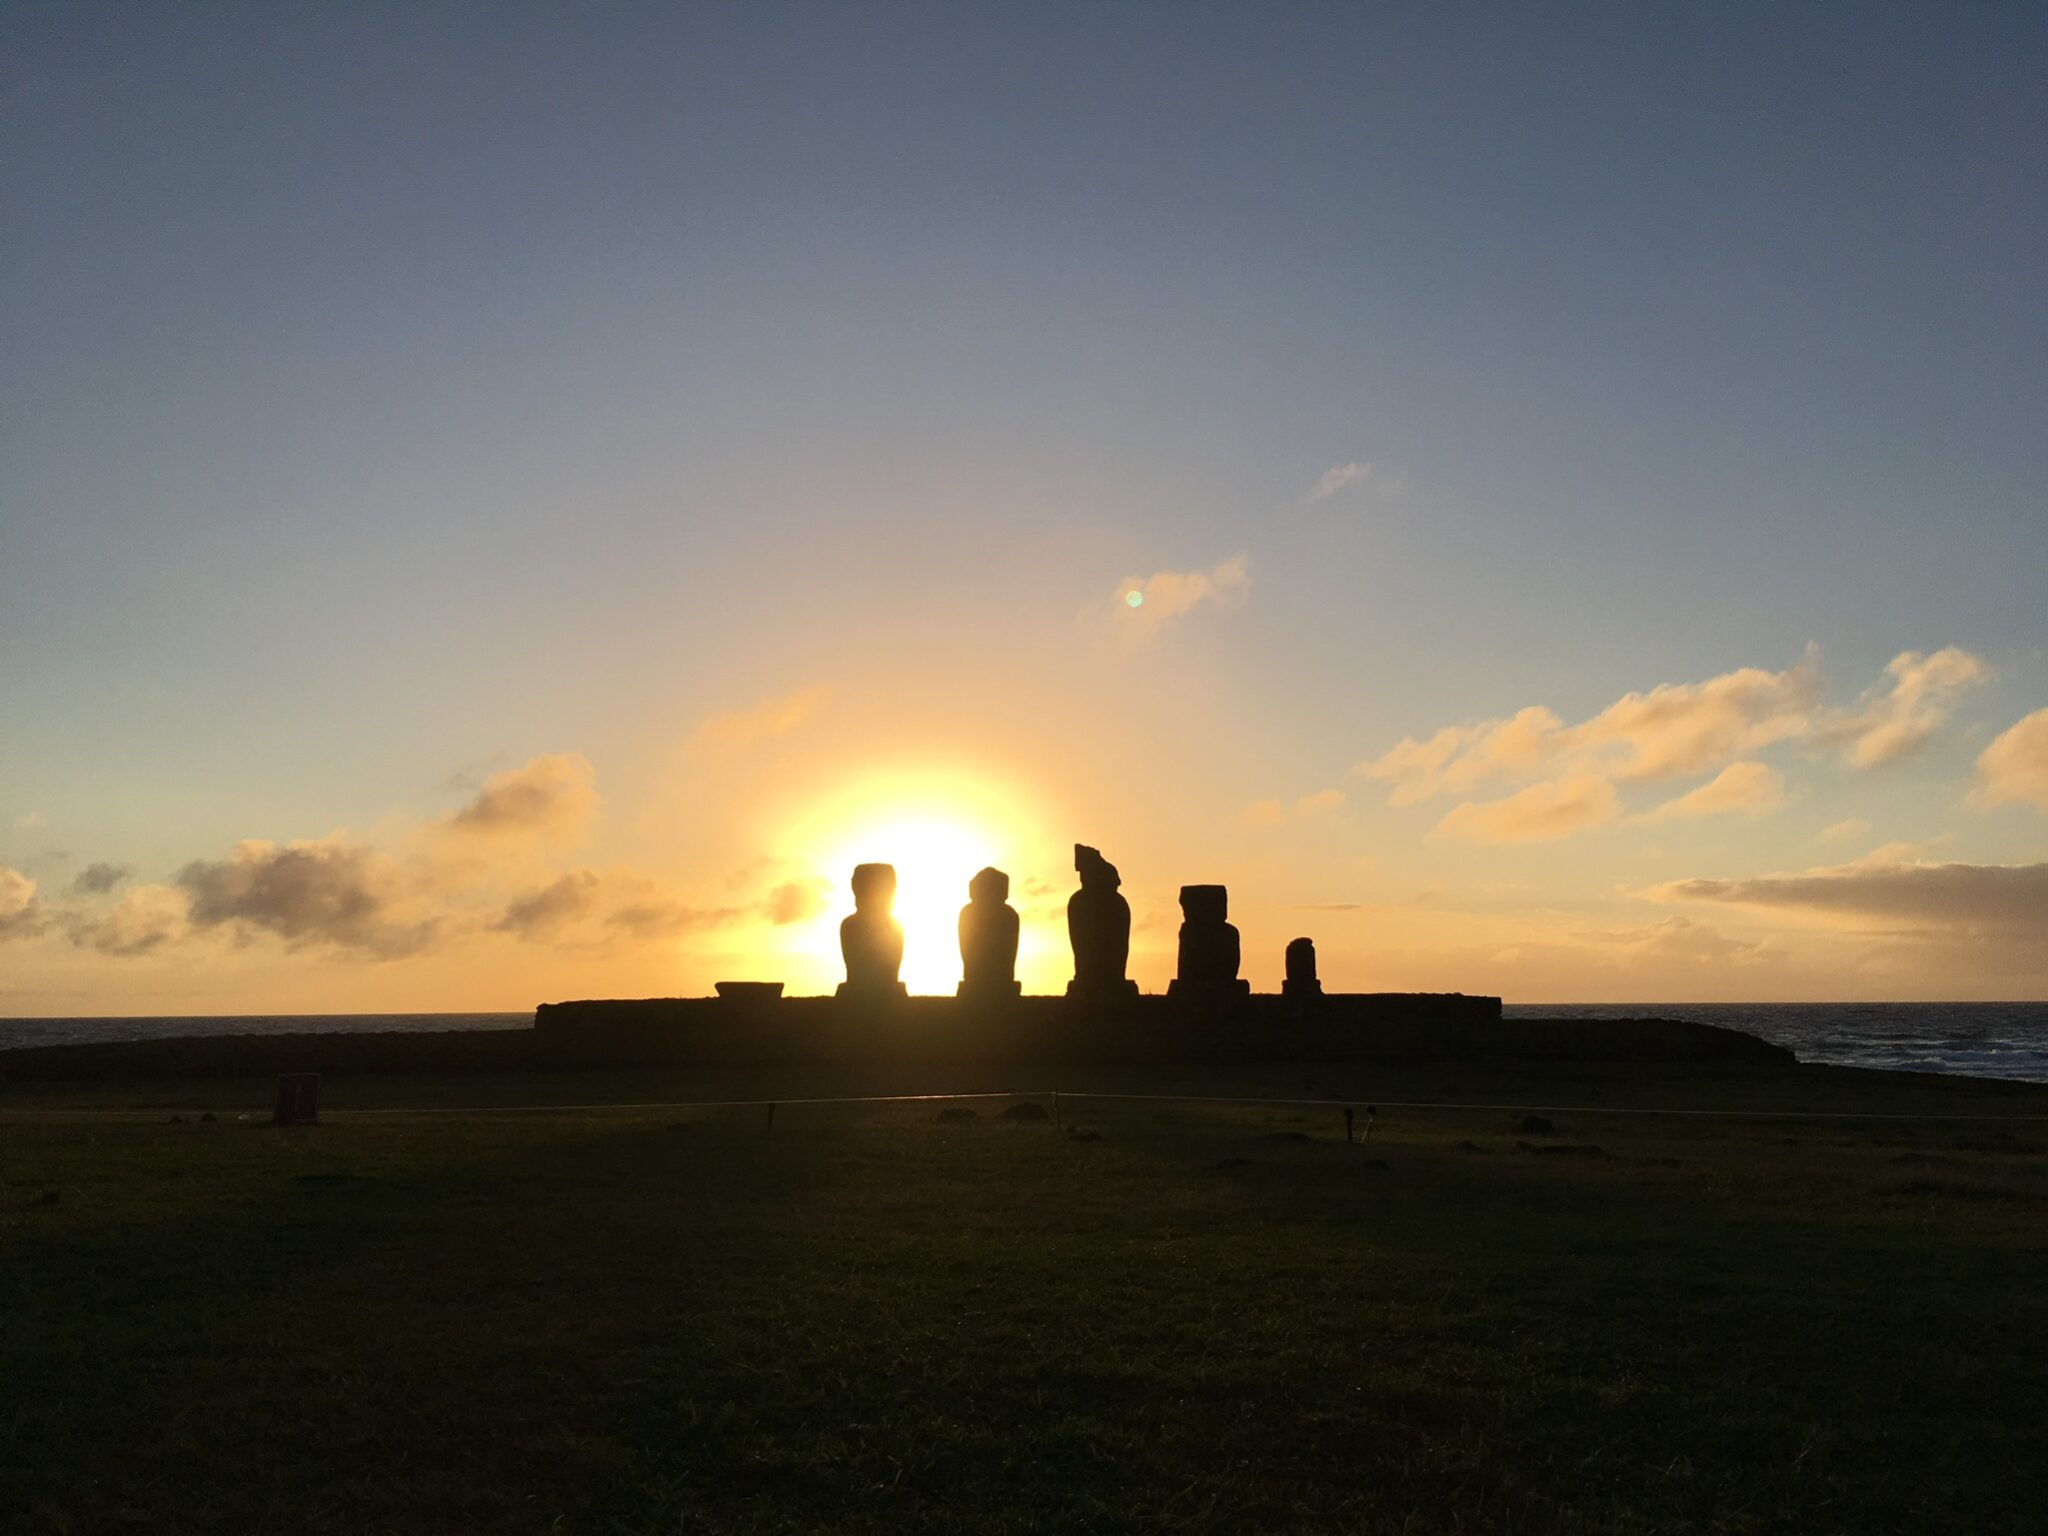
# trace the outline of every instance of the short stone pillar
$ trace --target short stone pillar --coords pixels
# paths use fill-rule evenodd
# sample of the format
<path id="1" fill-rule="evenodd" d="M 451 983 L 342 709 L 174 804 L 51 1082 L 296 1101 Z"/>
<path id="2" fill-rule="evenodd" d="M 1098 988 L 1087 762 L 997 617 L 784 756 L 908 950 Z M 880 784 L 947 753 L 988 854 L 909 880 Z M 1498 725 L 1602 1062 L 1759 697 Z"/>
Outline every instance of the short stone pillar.
<path id="1" fill-rule="evenodd" d="M 1132 918 L 1127 900 L 1121 896 L 1119 871 L 1094 849 L 1077 843 L 1075 847 L 1075 866 L 1081 886 L 1070 899 L 1066 913 L 1076 972 L 1067 989 L 1069 997 L 1118 1001 L 1138 995 L 1136 983 L 1126 978 Z"/>
<path id="2" fill-rule="evenodd" d="M 274 1123 L 281 1126 L 317 1124 L 320 1073 L 290 1073 L 277 1076 Z"/>
<path id="3" fill-rule="evenodd" d="M 991 867 L 980 870 L 969 882 L 970 902 L 959 913 L 958 930 L 963 972 L 957 995 L 965 999 L 998 1000 L 1019 997 L 1022 985 L 1014 978 L 1020 931 L 1019 915 L 1007 902 L 1010 880 L 1006 873 Z"/>
<path id="4" fill-rule="evenodd" d="M 1300 1000 L 1318 999 L 1323 996 L 1323 989 L 1317 975 L 1316 957 L 1313 941 L 1305 936 L 1289 941 L 1285 951 L 1285 974 L 1283 984 L 1283 997 Z"/>
<path id="5" fill-rule="evenodd" d="M 840 940 L 848 977 L 836 991 L 840 998 L 861 1001 L 885 1001 L 906 995 L 899 977 L 904 941 L 903 929 L 893 918 L 892 907 L 897 884 L 895 868 L 883 862 L 857 865 L 851 878 L 856 910 L 841 923 Z"/>
<path id="6" fill-rule="evenodd" d="M 1169 997 L 1217 1000 L 1248 996 L 1250 984 L 1237 976 L 1242 958 L 1239 931 L 1227 921 L 1227 888 L 1220 885 L 1184 885 L 1179 893 L 1184 919 L 1179 931 L 1177 975 L 1169 988 Z"/>

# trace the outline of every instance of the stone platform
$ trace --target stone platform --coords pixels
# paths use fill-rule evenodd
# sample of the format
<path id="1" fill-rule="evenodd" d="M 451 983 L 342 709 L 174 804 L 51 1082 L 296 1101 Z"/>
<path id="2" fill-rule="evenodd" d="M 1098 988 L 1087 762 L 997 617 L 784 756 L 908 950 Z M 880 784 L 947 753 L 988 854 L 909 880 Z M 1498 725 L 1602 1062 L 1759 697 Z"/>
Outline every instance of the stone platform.
<path id="1" fill-rule="evenodd" d="M 953 997 L 916 997 L 865 1008 L 828 998 L 792 998 L 736 1006 L 716 999 L 588 1000 L 541 1005 L 535 1029 L 545 1054 L 558 1059 L 623 1065 L 744 1066 L 846 1062 L 906 1064 L 996 1062 L 1036 1066 L 1338 1060 L 1573 1060 L 1726 1061 L 1791 1064 L 1791 1054 L 1740 1032 L 1669 1020 L 1502 1020 L 1500 998 L 1457 994 L 1332 994 L 1306 1001 L 1258 994 L 1205 1006 L 1152 994 L 1091 1004 L 1062 997 L 1027 997 L 984 1005 Z"/>

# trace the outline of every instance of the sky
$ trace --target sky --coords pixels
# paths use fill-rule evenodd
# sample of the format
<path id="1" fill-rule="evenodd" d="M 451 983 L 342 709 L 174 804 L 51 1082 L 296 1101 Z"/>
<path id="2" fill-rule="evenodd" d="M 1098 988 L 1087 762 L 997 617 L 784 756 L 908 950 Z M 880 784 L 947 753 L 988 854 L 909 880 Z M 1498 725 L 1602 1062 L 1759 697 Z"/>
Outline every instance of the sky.
<path id="1" fill-rule="evenodd" d="M 1226 882 L 1253 986 L 1277 988 L 1286 941 L 1311 935 L 1331 990 L 1466 990 L 1524 1002 L 2048 997 L 2048 91 L 2048 14 L 2035 7 L 926 5 L 332 5 L 8 7 L 0 29 L 0 1016 L 518 1009 L 569 996 L 698 995 L 723 978 L 829 990 L 855 861 L 896 862 L 912 991 L 953 989 L 956 911 L 982 864 L 1011 873 L 1027 991 L 1063 987 L 1076 841 L 1117 863 L 1134 913 L 1132 975 L 1154 990 L 1172 974 L 1179 885 Z"/>

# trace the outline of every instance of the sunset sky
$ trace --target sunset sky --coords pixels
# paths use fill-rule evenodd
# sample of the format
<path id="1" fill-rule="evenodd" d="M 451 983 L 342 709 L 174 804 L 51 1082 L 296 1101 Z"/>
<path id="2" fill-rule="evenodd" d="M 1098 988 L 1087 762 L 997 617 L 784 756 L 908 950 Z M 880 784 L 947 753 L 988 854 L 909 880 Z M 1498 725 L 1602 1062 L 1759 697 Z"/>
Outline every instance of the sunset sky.
<path id="1" fill-rule="evenodd" d="M 1074 841 L 1117 863 L 1136 918 L 1131 972 L 1150 990 L 1169 978 L 1181 883 L 1227 882 L 1254 987 L 1276 988 L 1288 938 L 1314 936 L 1328 987 L 1498 992 L 1512 1002 L 2048 997 L 2048 98 L 2048 13 L 2036 7 L 746 6 L 11 7 L 0 30 L 0 1015 L 520 1009 L 557 997 L 697 994 L 725 977 L 828 990 L 854 861 L 899 864 L 912 991 L 952 990 L 955 914 L 981 864 L 1011 872 L 1028 991 L 1063 987 Z"/>

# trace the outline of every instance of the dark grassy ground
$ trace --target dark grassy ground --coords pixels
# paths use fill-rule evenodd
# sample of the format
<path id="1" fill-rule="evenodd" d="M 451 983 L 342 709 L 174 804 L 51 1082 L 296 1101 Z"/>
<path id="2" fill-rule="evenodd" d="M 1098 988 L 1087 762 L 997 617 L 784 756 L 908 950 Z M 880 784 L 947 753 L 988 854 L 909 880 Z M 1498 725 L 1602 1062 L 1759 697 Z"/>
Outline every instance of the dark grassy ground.
<path id="1" fill-rule="evenodd" d="M 193 1084 L 0 1099 L 0 1525 L 10 1530 L 745 1531 L 817 1530 L 1893 1531 L 2041 1529 L 2048 1500 L 2042 1433 L 2048 1374 L 2048 1128 L 2039 1123 L 1654 1118 L 1557 1113 L 1554 1135 L 1517 1132 L 1513 1112 L 1383 1111 L 1369 1147 L 1346 1147 L 1336 1111 L 1063 1101 L 1063 1124 L 936 1124 L 937 1106 L 781 1109 L 771 1135 L 759 1109 L 434 1116 L 422 1106 L 764 1093 L 764 1083 L 647 1077 L 330 1083 L 328 1124 L 283 1132 L 261 1123 L 261 1084 Z M 1555 1104 L 2048 1114 L 2048 1092 L 1812 1072 L 1775 1076 L 1271 1072 L 1204 1088 Z M 130 1118 L 35 1117 L 88 1103 L 134 1109 Z"/>

